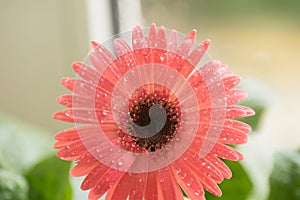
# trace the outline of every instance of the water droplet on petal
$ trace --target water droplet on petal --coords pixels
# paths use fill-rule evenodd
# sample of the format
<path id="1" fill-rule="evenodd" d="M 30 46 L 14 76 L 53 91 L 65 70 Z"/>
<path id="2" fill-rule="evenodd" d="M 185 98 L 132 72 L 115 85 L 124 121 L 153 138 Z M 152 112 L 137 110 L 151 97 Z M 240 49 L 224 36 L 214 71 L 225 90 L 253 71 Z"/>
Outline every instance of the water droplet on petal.
<path id="1" fill-rule="evenodd" d="M 123 164 L 122 160 L 121 162 L 120 160 L 118 163 L 119 166 L 122 166 Z"/>

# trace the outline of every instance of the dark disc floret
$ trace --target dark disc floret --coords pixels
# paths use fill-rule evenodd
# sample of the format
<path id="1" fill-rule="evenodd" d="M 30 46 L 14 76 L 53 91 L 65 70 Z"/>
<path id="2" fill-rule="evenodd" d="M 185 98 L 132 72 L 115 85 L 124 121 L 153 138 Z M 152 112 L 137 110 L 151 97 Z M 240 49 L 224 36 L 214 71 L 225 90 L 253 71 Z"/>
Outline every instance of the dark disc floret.
<path id="1" fill-rule="evenodd" d="M 168 143 L 174 138 L 177 133 L 180 122 L 180 111 L 179 104 L 175 96 L 165 89 L 157 90 L 152 91 L 154 92 L 149 92 L 145 89 L 142 89 L 134 94 L 130 100 L 127 124 L 128 124 L 128 133 L 127 137 L 123 137 L 123 141 L 125 140 L 131 142 L 131 147 L 135 147 L 140 150 L 145 151 L 153 152 L 164 147 Z M 143 133 L 133 134 L 137 132 L 136 127 L 144 127 L 150 124 L 152 120 L 154 124 L 156 119 L 152 119 L 150 119 L 149 112 L 152 106 L 157 106 L 164 111 L 166 115 L 166 119 L 161 129 L 159 129 L 157 133 L 153 133 L 150 137 L 140 137 L 137 135 Z"/>

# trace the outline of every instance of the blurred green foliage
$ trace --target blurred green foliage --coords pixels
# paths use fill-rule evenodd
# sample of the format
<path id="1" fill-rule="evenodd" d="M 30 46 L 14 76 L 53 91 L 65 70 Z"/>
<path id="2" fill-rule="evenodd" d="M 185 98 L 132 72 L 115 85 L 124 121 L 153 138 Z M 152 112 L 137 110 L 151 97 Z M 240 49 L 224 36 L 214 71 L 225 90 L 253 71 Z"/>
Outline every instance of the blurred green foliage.
<path id="1" fill-rule="evenodd" d="M 300 199 L 300 150 L 292 152 L 279 153 L 275 155 L 275 162 L 273 170 L 271 175 L 269 179 L 270 185 L 270 191 L 269 200 L 296 200 Z"/>
<path id="2" fill-rule="evenodd" d="M 58 159 L 54 155 L 40 162 L 31 169 L 27 175 L 27 179 L 30 186 L 29 195 L 29 200 L 35 200 L 39 199 L 48 200 L 72 200 L 72 190 L 71 185 L 69 179 L 70 162 L 63 161 Z"/>
<path id="3" fill-rule="evenodd" d="M 9 170 L 1 169 L 0 170 L 0 199 L 3 200 L 27 200 L 29 186 L 25 178 L 21 175 L 15 172 Z"/>
<path id="4" fill-rule="evenodd" d="M 0 116 L 0 164 L 0 168 L 5 168 L 17 172 L 21 174 L 25 174 L 32 166 L 38 162 L 44 157 L 54 152 L 52 148 L 53 140 L 49 133 L 42 129 L 37 128 L 29 125 L 16 119 L 5 116 Z"/>
<path id="5" fill-rule="evenodd" d="M 65 162 L 56 158 L 52 146 L 54 141 L 50 135 L 46 131 L 26 124 L 13 118 L 5 117 L 0 115 L 0 196 L 0 200 L 72 200 L 72 191 L 69 179 L 70 162 Z"/>

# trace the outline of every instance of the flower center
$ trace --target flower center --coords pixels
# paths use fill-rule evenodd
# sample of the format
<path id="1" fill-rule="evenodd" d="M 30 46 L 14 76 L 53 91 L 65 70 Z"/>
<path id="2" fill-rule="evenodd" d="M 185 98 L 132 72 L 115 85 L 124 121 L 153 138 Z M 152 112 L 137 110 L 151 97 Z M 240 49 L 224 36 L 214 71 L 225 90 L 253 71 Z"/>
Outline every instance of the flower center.
<path id="1" fill-rule="evenodd" d="M 139 149 L 144 151 L 153 152 L 157 150 L 162 148 L 172 140 L 176 134 L 179 126 L 180 118 L 180 111 L 179 104 L 176 97 L 170 93 L 167 89 L 160 86 L 160 90 L 153 90 L 153 92 L 148 88 L 143 88 L 135 92 L 133 96 L 131 97 L 129 105 L 129 119 L 127 120 L 128 128 L 127 128 L 129 135 L 126 136 L 128 142 L 128 137 L 131 138 L 131 145 Z"/>

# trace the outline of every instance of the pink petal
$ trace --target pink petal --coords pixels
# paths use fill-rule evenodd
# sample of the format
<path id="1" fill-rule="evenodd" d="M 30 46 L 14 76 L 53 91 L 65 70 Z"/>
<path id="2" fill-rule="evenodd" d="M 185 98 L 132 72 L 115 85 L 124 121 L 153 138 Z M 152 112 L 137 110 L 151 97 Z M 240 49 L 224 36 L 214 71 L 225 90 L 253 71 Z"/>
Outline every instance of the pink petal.
<path id="1" fill-rule="evenodd" d="M 228 166 L 222 161 L 217 157 L 211 153 L 210 154 L 209 153 L 207 157 L 206 155 L 206 159 L 208 159 L 222 174 L 224 178 L 229 179 L 232 177 L 232 173 Z"/>
<path id="2" fill-rule="evenodd" d="M 56 141 L 53 146 L 53 148 L 59 149 L 60 148 L 64 148 L 62 147 L 68 146 L 78 141 L 79 139 L 76 141 L 77 140 L 71 141 Z"/>
<path id="3" fill-rule="evenodd" d="M 243 106 L 234 105 L 232 106 L 228 106 L 226 109 L 226 117 L 229 118 L 239 118 L 251 116 L 255 114 L 255 112 L 250 108 Z"/>
<path id="4" fill-rule="evenodd" d="M 202 185 L 199 180 L 199 178 L 184 161 L 182 158 L 179 158 L 175 163 L 174 168 L 173 166 L 171 167 L 173 172 L 173 174 L 177 181 L 181 187 L 183 189 L 190 199 L 197 199 L 204 198 L 204 191 Z"/>
<path id="5" fill-rule="evenodd" d="M 172 199 L 176 200 L 180 198 L 179 197 L 178 192 L 181 191 L 178 184 L 175 179 L 170 168 L 168 167 L 161 169 L 157 171 L 158 175 L 157 177 L 159 184 L 159 191 L 161 192 L 162 198 L 163 199 Z M 182 199 L 182 194 L 181 197 L 180 199 Z"/>
<path id="6" fill-rule="evenodd" d="M 61 82 L 65 87 L 71 91 L 75 92 L 74 93 L 87 98 L 93 98 L 98 94 L 111 94 L 104 88 L 113 88 L 113 83 L 109 82 L 111 81 L 106 81 L 106 87 L 101 87 L 101 82 L 102 82 L 108 79 L 102 78 L 100 79 L 98 85 L 91 83 L 81 79 L 71 78 L 62 78 Z"/>
<path id="7" fill-rule="evenodd" d="M 224 178 L 222 174 L 219 170 L 217 166 L 213 165 L 210 161 L 205 158 L 201 158 L 201 159 L 195 156 L 189 160 L 188 166 L 189 164 L 191 167 L 195 172 L 197 174 L 202 177 L 201 173 L 202 174 L 208 177 L 206 178 L 211 178 L 214 182 L 219 183 L 221 183 L 222 182 Z M 196 155 L 198 155 L 197 153 Z"/>
<path id="8" fill-rule="evenodd" d="M 114 46 L 115 50 L 119 57 L 120 61 L 118 64 L 120 65 L 120 68 L 117 70 L 121 71 L 118 73 L 122 74 L 126 72 L 136 66 L 136 61 L 135 56 L 131 49 L 131 48 L 123 39 L 117 38 L 114 42 Z"/>
<path id="9" fill-rule="evenodd" d="M 93 200 L 97 200 L 99 197 L 103 196 L 106 192 L 117 184 L 124 175 L 125 173 L 121 171 L 119 171 L 112 169 L 108 169 L 107 171 L 102 173 L 103 174 L 96 177 L 91 177 L 91 181 L 97 182 L 97 183 L 91 190 L 89 194 L 89 199 Z"/>
<path id="10" fill-rule="evenodd" d="M 164 50 L 168 49 L 167 48 L 167 36 L 165 28 L 163 26 L 159 28 L 157 35 L 157 49 Z"/>
<path id="11" fill-rule="evenodd" d="M 203 176 L 200 176 L 200 180 L 202 184 L 205 189 L 206 190 L 211 193 L 215 195 L 216 196 L 221 196 L 222 194 L 222 192 L 216 183 L 216 182 L 213 181 L 208 175 L 204 174 Z"/>
<path id="12" fill-rule="evenodd" d="M 74 128 L 67 129 L 59 132 L 53 137 L 57 140 L 68 141 L 78 140 L 79 138 L 78 131 L 77 133 L 77 128 L 74 127 Z"/>
<path id="13" fill-rule="evenodd" d="M 93 159 L 95 160 L 92 160 L 88 162 L 83 161 L 81 164 L 81 162 L 77 164 L 71 169 L 70 174 L 75 177 L 85 176 L 86 175 L 90 173 L 94 168 L 98 166 L 99 162 L 100 161 Z"/>
<path id="14" fill-rule="evenodd" d="M 226 145 L 220 143 L 216 143 L 214 149 L 213 147 L 212 153 L 217 154 L 215 155 L 223 159 L 235 161 L 238 161 L 243 159 L 243 155 L 241 153 L 234 149 Z"/>
<path id="15" fill-rule="evenodd" d="M 81 141 L 77 141 L 79 142 L 75 142 L 69 145 L 65 146 L 62 148 L 56 153 L 57 157 L 58 157 L 64 160 L 75 160 L 81 156 L 82 155 L 86 153 L 87 151 L 85 147 L 82 143 Z"/>
<path id="16" fill-rule="evenodd" d="M 243 122 L 238 121 L 230 119 L 226 119 L 224 123 L 224 126 L 231 127 L 237 129 L 238 129 L 243 132 L 246 133 L 252 132 L 251 131 L 251 126 L 250 126 L 247 124 Z"/>
<path id="17" fill-rule="evenodd" d="M 117 185 L 114 191 L 111 199 L 115 199 L 126 200 L 129 195 L 130 191 L 131 193 L 132 187 L 133 185 L 137 183 L 133 182 L 132 175 L 128 173 L 126 173 L 120 180 Z"/>
<path id="18" fill-rule="evenodd" d="M 189 56 L 189 60 L 193 66 L 197 66 L 198 64 L 201 60 L 208 48 L 210 44 L 210 40 L 206 40 L 204 41 L 193 50 Z"/>
<path id="19" fill-rule="evenodd" d="M 73 122 L 81 124 L 98 124 L 99 122 L 104 123 L 110 123 L 114 122 L 114 120 L 112 114 L 109 110 L 101 109 L 81 108 L 75 108 L 71 109 L 67 109 L 54 113 L 53 118 L 59 120 L 67 122 Z M 97 120 L 101 118 L 101 121 Z"/>
<path id="20" fill-rule="evenodd" d="M 221 134 L 219 138 L 219 142 L 220 142 L 224 144 L 243 144 L 247 143 L 248 139 L 247 133 L 246 135 L 242 130 L 236 129 L 232 127 L 224 127 Z"/>
<path id="21" fill-rule="evenodd" d="M 132 35 L 132 45 L 134 50 L 145 48 L 147 48 L 149 46 L 148 43 L 147 39 L 146 39 L 140 26 L 137 26 L 133 28 Z"/>
<path id="22" fill-rule="evenodd" d="M 205 174 L 209 176 L 208 178 L 212 178 L 213 181 L 217 183 L 221 183 L 224 178 L 222 174 L 219 169 L 215 166 L 208 160 L 206 158 L 199 158 L 199 147 L 197 143 L 194 143 L 190 146 L 194 146 L 192 149 L 192 147 L 182 156 L 183 158 L 186 162 L 186 164 L 190 166 L 191 170 L 194 170 L 194 173 L 200 175 L 198 176 L 203 176 L 201 175 Z"/>
<path id="23" fill-rule="evenodd" d="M 155 48 L 156 48 L 157 43 L 156 28 L 156 24 L 154 23 L 152 24 L 151 24 L 149 32 L 149 37 L 148 35 L 150 47 Z"/>
<path id="24" fill-rule="evenodd" d="M 147 178 L 147 182 L 145 190 L 144 195 L 145 200 L 149 200 L 158 199 L 159 195 L 158 186 L 158 180 L 157 173 L 155 172 L 149 172 Z"/>
<path id="25" fill-rule="evenodd" d="M 57 98 L 57 102 L 64 106 L 69 107 L 69 108 L 72 107 L 72 99 L 73 95 L 69 94 L 65 95 L 62 95 Z"/>
<path id="26" fill-rule="evenodd" d="M 94 99 L 85 98 L 87 97 L 82 96 L 67 94 L 66 95 L 62 95 L 57 98 L 57 102 L 64 106 L 68 107 L 69 108 L 87 108 L 94 104 L 95 102 L 95 108 L 96 107 L 100 104 L 104 103 L 103 102 L 103 99 L 101 102 L 97 101 L 99 99 L 95 99 L 95 101 L 94 103 L 93 100 Z"/>
<path id="27" fill-rule="evenodd" d="M 223 82 L 225 90 L 227 91 L 231 89 L 237 85 L 241 80 L 241 78 L 237 76 L 229 76 L 231 77 L 227 77 L 223 79 Z"/>
<path id="28" fill-rule="evenodd" d="M 178 43 L 178 35 L 176 30 L 171 30 L 170 34 L 169 32 L 168 41 L 168 51 L 172 52 L 176 52 Z"/>
<path id="29" fill-rule="evenodd" d="M 54 119 L 63 121 L 67 122 L 89 124 L 97 124 L 98 122 L 98 120 L 94 114 L 94 113 L 84 109 L 76 109 L 76 116 L 74 115 L 74 111 L 75 109 L 67 109 L 65 110 L 64 110 L 54 113 L 53 117 Z"/>
<path id="30" fill-rule="evenodd" d="M 107 67 L 113 63 L 116 59 L 103 45 L 99 44 L 94 49 L 94 50 L 89 53 L 88 57 L 92 64 L 95 68 L 100 74 L 103 73 L 103 72 L 106 68 Z"/>
<path id="31" fill-rule="evenodd" d="M 226 96 L 227 98 L 227 103 L 230 105 L 237 103 L 243 100 L 248 97 L 248 93 L 244 90 L 240 89 L 232 89 L 228 91 L 227 92 Z"/>
<path id="32" fill-rule="evenodd" d="M 194 40 L 196 36 L 197 31 L 196 30 L 192 30 L 194 31 L 191 31 L 178 48 L 176 52 L 179 55 L 185 57 L 187 57 L 193 45 L 194 41 Z"/>
<path id="33" fill-rule="evenodd" d="M 135 174 L 132 174 L 133 183 L 129 198 L 129 200 L 142 200 L 144 195 L 145 188 L 147 183 L 147 173 L 139 173 Z"/>
<path id="34" fill-rule="evenodd" d="M 89 82 L 94 82 L 96 85 L 100 77 L 101 76 L 99 72 L 87 65 L 83 63 L 79 62 L 74 62 L 72 66 L 75 72 L 83 78 L 83 79 L 88 81 Z"/>
<path id="35" fill-rule="evenodd" d="M 71 91 L 75 90 L 74 89 L 75 81 L 77 81 L 77 79 L 65 77 L 61 79 L 61 84 Z"/>
<path id="36" fill-rule="evenodd" d="M 96 186 L 100 179 L 104 177 L 103 175 L 109 171 L 110 169 L 110 168 L 100 163 L 98 163 L 98 164 L 85 178 L 81 185 L 81 189 L 83 190 L 87 190 L 92 188 Z"/>

